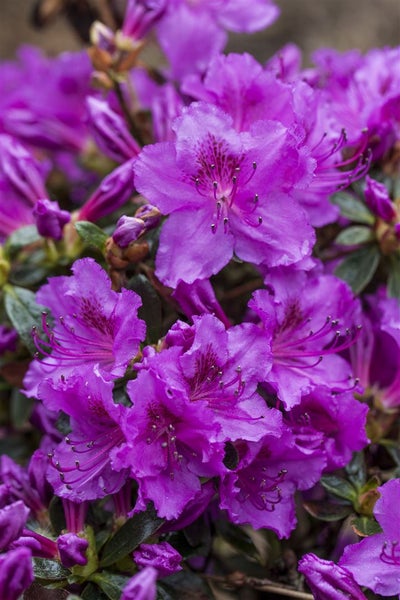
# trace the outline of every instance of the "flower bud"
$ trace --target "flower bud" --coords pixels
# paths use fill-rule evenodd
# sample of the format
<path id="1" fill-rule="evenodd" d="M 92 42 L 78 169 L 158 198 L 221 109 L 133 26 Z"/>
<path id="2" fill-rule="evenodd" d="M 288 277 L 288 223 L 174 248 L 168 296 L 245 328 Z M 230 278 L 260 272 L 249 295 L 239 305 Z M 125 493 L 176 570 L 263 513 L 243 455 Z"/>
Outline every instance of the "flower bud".
<path id="1" fill-rule="evenodd" d="M 353 600 L 367 600 L 365 596 L 355 581 L 351 573 L 346 569 L 337 565 L 333 562 L 321 559 L 313 554 L 308 554 L 303 557 L 299 563 L 298 570 L 305 575 L 308 584 L 314 596 L 315 600 L 346 600 L 350 598 Z"/>
<path id="2" fill-rule="evenodd" d="M 22 501 L 19 500 L 1 509 L 0 510 L 0 551 L 6 550 L 12 542 L 18 538 L 22 533 L 24 527 L 29 514 L 29 510 Z"/>
<path id="3" fill-rule="evenodd" d="M 38 231 L 41 236 L 52 238 L 59 241 L 62 237 L 62 230 L 65 224 L 70 221 L 71 217 L 68 211 L 61 210 L 57 202 L 54 202 L 47 199 L 41 199 L 37 201 L 33 210 L 33 214 L 35 218 Z"/>
<path id="4" fill-rule="evenodd" d="M 365 199 L 366 203 L 373 213 L 385 221 L 390 222 L 395 216 L 395 211 L 394 206 L 390 199 L 386 188 L 383 184 L 378 182 L 367 176 L 366 178 Z"/>
<path id="5" fill-rule="evenodd" d="M 59 536 L 57 540 L 57 544 L 60 557 L 62 563 L 65 567 L 70 568 L 76 565 L 80 565 L 83 566 L 87 564 L 86 550 L 88 549 L 89 543 L 86 539 L 79 536 L 73 533 L 66 533 L 66 534 Z"/>
<path id="6" fill-rule="evenodd" d="M 107 102 L 91 97 L 89 97 L 86 102 L 89 114 L 89 124 L 95 140 L 101 151 L 107 156 L 119 163 L 122 163 L 138 155 L 140 151 L 140 147 L 131 135 L 123 118 L 110 108 Z"/>
<path id="7" fill-rule="evenodd" d="M 156 590 L 157 570 L 150 566 L 145 568 L 130 579 L 128 583 L 123 590 L 121 600 L 155 600 L 157 592 Z"/>
<path id="8" fill-rule="evenodd" d="M 165 577 L 182 570 L 180 563 L 183 557 L 167 542 L 161 542 L 158 544 L 141 544 L 138 549 L 133 554 L 134 559 L 137 564 L 143 567 L 154 567 L 157 571 L 159 577 Z"/>
<path id="9" fill-rule="evenodd" d="M 34 579 L 32 564 L 31 552 L 26 548 L 21 547 L 0 556 L 0 598 L 11 600 L 18 600 L 24 590 L 30 586 Z"/>

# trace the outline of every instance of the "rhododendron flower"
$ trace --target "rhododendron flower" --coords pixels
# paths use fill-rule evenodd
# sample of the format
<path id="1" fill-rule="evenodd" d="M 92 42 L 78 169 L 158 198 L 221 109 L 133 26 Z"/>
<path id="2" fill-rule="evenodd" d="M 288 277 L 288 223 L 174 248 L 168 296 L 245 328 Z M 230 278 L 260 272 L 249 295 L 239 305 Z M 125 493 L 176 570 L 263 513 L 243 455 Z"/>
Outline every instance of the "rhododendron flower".
<path id="1" fill-rule="evenodd" d="M 356 583 L 350 571 L 330 561 L 322 559 L 311 553 L 303 556 L 298 565 L 298 570 L 305 575 L 308 584 L 312 591 L 315 600 L 347 600 L 351 598 L 353 600 L 368 600 Z"/>
<path id="2" fill-rule="evenodd" d="M 276 122 L 262 122 L 253 133 L 239 133 L 233 129 L 231 118 L 219 108 L 196 102 L 185 110 L 175 121 L 176 142 L 167 142 L 145 147 L 135 163 L 135 181 L 137 189 L 164 214 L 171 215 L 162 229 L 156 263 L 158 277 L 167 285 L 175 287 L 181 279 L 188 284 L 216 273 L 236 254 L 240 259 L 258 264 L 262 262 L 269 266 L 295 263 L 310 254 L 314 239 L 314 234 L 301 207 L 290 198 L 289 191 L 298 184 L 305 185 L 309 176 L 307 159 L 297 151 L 295 138 L 286 127 Z"/>
<path id="3" fill-rule="evenodd" d="M 400 517 L 398 509 L 400 498 L 400 479 L 392 479 L 377 489 L 381 495 L 374 506 L 374 514 L 383 531 L 365 538 L 358 543 L 347 546 L 338 564 L 350 571 L 359 585 L 368 587 L 376 593 L 385 596 L 390 596 L 400 594 L 400 582 L 399 578 L 400 562 Z"/>
<path id="4" fill-rule="evenodd" d="M 118 293 L 111 289 L 111 282 L 104 270 L 90 257 L 75 262 L 72 268 L 73 275 L 52 278 L 37 292 L 37 301 L 43 306 L 48 307 L 55 322 L 52 328 L 45 313 L 43 317 L 43 329 L 48 341 L 39 338 L 38 329 L 34 330 L 34 339 L 40 354 L 44 355 L 42 359 L 32 364 L 25 378 L 25 386 L 28 393 L 34 395 L 42 377 L 58 378 L 61 374 L 66 378 L 70 373 L 85 370 L 93 372 L 93 368 L 106 378 L 116 378 L 123 375 L 129 362 L 136 355 L 139 345 L 145 334 L 145 323 L 137 317 L 137 311 L 141 304 L 140 296 L 131 291 L 123 289 Z"/>
<path id="5" fill-rule="evenodd" d="M 302 395 L 309 393 L 317 385 L 328 386 L 332 390 L 349 389 L 352 376 L 352 372 L 349 363 L 338 354 L 354 342 L 359 330 L 359 322 L 355 320 L 359 312 L 359 306 L 350 289 L 344 282 L 330 275 L 319 275 L 312 271 L 308 273 L 291 269 L 276 269 L 267 276 L 268 289 L 255 291 L 249 306 L 259 317 L 266 333 L 266 338 L 270 341 L 273 360 L 272 368 L 267 381 L 275 390 L 287 409 L 299 403 Z"/>

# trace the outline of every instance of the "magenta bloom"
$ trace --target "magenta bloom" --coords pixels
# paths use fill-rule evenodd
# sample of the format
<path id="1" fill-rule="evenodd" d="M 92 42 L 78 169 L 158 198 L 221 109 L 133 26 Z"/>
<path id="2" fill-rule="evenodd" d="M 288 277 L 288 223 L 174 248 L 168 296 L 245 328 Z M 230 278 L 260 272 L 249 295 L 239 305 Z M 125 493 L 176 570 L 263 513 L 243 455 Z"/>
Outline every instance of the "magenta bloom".
<path id="1" fill-rule="evenodd" d="M 0 597 L 9 600 L 18 600 L 21 596 L 22 592 L 29 587 L 34 580 L 31 551 L 26 548 L 19 548 L 11 550 L 5 554 L 0 555 Z"/>
<path id="2" fill-rule="evenodd" d="M 87 370 L 93 372 L 93 368 L 106 378 L 116 378 L 123 375 L 129 362 L 136 354 L 145 334 L 145 323 L 137 317 L 137 311 L 141 304 L 139 296 L 131 291 L 123 289 L 119 293 L 111 290 L 111 282 L 103 269 L 90 257 L 75 262 L 72 268 L 73 276 L 52 277 L 37 293 L 37 300 L 40 304 L 49 308 L 55 320 L 53 329 L 47 321 L 47 315 L 43 317 L 43 329 L 48 341 L 40 339 L 36 329 L 33 335 L 39 352 L 44 355 L 40 362 L 32 363 L 25 380 L 26 392 L 35 395 L 40 378 L 66 376 L 75 371 Z"/>
<path id="3" fill-rule="evenodd" d="M 180 565 L 183 557 L 167 542 L 160 542 L 157 544 L 141 544 L 137 550 L 133 553 L 133 557 L 137 565 L 143 567 L 150 566 L 156 569 L 159 577 L 166 577 L 183 569 Z"/>
<path id="4" fill-rule="evenodd" d="M 125 406 L 114 404 L 112 396 L 112 384 L 92 375 L 88 380 L 72 376 L 66 381 L 61 380 L 57 382 L 46 380 L 39 386 L 38 397 L 50 408 L 62 411 L 70 416 L 71 432 L 49 454 L 50 463 L 47 473 L 47 477 L 57 495 L 78 503 L 103 497 L 118 491 L 126 481 L 127 471 L 115 472 L 111 466 L 112 454 L 125 439 L 119 425 L 126 410 Z"/>
<path id="5" fill-rule="evenodd" d="M 303 556 L 298 565 L 298 570 L 304 575 L 309 586 L 314 596 L 315 600 L 347 600 L 351 598 L 353 600 L 368 600 L 362 592 L 355 581 L 350 571 L 330 561 L 322 559 L 310 553 Z"/>
<path id="6" fill-rule="evenodd" d="M 350 461 L 353 452 L 362 450 L 368 442 L 365 429 L 368 406 L 356 400 L 351 392 L 343 392 L 333 396 L 328 388 L 318 387 L 311 393 L 303 397 L 299 405 L 293 407 L 287 415 L 287 424 L 291 429 L 296 438 L 296 442 L 301 448 L 324 456 L 327 463 L 325 471 L 331 471 L 344 466 Z"/>
<path id="7" fill-rule="evenodd" d="M 290 198 L 289 191 L 301 181 L 305 184 L 308 176 L 308 162 L 297 152 L 295 138 L 283 125 L 270 122 L 259 123 L 255 134 L 236 132 L 232 126 L 232 119 L 220 109 L 203 103 L 196 103 L 187 108 L 175 122 L 176 142 L 161 143 L 144 148 L 135 165 L 135 181 L 137 189 L 164 214 L 170 215 L 161 233 L 156 263 L 158 277 L 167 285 L 174 287 L 181 281 L 192 283 L 197 279 L 204 279 L 218 272 L 235 254 L 244 261 L 272 266 L 295 263 L 310 254 L 314 239 L 314 234 L 302 209 Z"/>
<path id="8" fill-rule="evenodd" d="M 246 444 L 242 442 L 234 444 L 241 460 L 236 470 L 228 472 L 221 480 L 220 493 L 220 507 L 226 510 L 231 521 L 238 524 L 249 524 L 256 528 L 270 528 L 281 538 L 287 538 L 296 525 L 294 494 L 297 489 L 309 489 L 317 482 L 325 466 L 325 460 L 322 454 L 311 454 L 298 448 L 289 429 L 283 428 L 277 433 L 267 436 L 260 442 Z"/>
<path id="9" fill-rule="evenodd" d="M 265 278 L 269 289 L 256 291 L 249 305 L 258 315 L 264 327 L 267 339 L 271 341 L 273 365 L 267 382 L 273 386 L 286 408 L 291 408 L 300 402 L 301 396 L 310 392 L 317 385 L 327 386 L 332 390 L 348 389 L 351 384 L 352 374 L 350 366 L 338 353 L 353 343 L 359 331 L 356 319 L 359 311 L 359 306 L 350 289 L 344 282 L 330 275 L 318 275 L 314 272 L 308 273 L 301 271 L 278 269 Z"/>
<path id="10" fill-rule="evenodd" d="M 191 2 L 187 0 L 169 0 L 165 14 L 156 27 L 158 40 L 171 65 L 171 77 L 178 79 L 188 74 L 198 72 L 204 72 L 211 58 L 220 52 L 227 42 L 226 30 L 248 33 L 261 30 L 274 22 L 279 13 L 278 8 L 269 0 L 254 0 L 250 3 L 245 0 L 204 0 L 200 2 Z"/>
<path id="11" fill-rule="evenodd" d="M 347 546 L 339 562 L 340 566 L 350 571 L 359 585 L 368 587 L 376 593 L 385 596 L 390 596 L 400 594 L 400 517 L 398 508 L 400 500 L 400 479 L 392 479 L 377 489 L 381 496 L 376 503 L 374 510 L 374 514 L 383 532 L 365 538 L 358 543 Z"/>
<path id="12" fill-rule="evenodd" d="M 157 571 L 154 567 L 148 566 L 132 577 L 124 588 L 122 593 L 121 600 L 155 600 L 157 593 L 156 587 Z"/>
<path id="13" fill-rule="evenodd" d="M 153 501 L 159 515 L 169 519 L 177 518 L 190 500 L 197 496 L 201 488 L 199 477 L 212 477 L 226 470 L 223 464 L 224 452 L 224 444 L 218 440 L 220 427 L 215 421 L 211 411 L 201 403 L 190 403 L 183 390 L 170 389 L 167 382 L 162 381 L 153 371 L 142 370 L 136 380 L 129 382 L 128 392 L 133 405 L 128 411 L 122 427 L 127 441 L 117 450 L 113 462 L 113 468 L 130 468 L 131 474 L 137 481 L 139 486 L 139 498 L 135 511 L 140 510 L 149 500 Z"/>

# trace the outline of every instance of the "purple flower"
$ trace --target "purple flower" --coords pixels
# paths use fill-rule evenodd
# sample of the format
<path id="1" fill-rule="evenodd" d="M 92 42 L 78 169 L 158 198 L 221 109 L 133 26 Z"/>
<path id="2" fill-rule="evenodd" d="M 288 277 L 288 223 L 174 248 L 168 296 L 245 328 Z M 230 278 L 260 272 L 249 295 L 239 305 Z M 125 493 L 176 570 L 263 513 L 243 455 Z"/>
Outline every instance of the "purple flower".
<path id="1" fill-rule="evenodd" d="M 73 276 L 54 277 L 37 292 L 37 300 L 40 304 L 49 308 L 55 321 L 52 329 L 45 313 L 42 325 L 48 341 L 40 339 L 37 330 L 34 331 L 34 339 L 40 353 L 44 355 L 40 362 L 34 362 L 28 371 L 25 381 L 28 393 L 35 395 L 41 377 L 51 377 L 68 376 L 71 372 L 96 369 L 103 377 L 115 378 L 123 375 L 129 362 L 137 353 L 139 345 L 145 334 L 145 323 L 137 317 L 137 311 L 141 304 L 139 296 L 131 291 L 123 289 L 119 293 L 111 290 L 111 282 L 104 270 L 90 257 L 75 262 L 72 268 Z"/>
<path id="2" fill-rule="evenodd" d="M 149 565 L 132 577 L 124 588 L 122 593 L 121 600 L 155 600 L 157 592 L 156 590 L 157 570 Z"/>
<path id="3" fill-rule="evenodd" d="M 133 168 L 136 158 L 131 158 L 115 169 L 103 179 L 98 188 L 78 211 L 77 220 L 90 221 L 95 221 L 107 215 L 121 207 L 133 195 L 134 189 Z"/>
<path id="4" fill-rule="evenodd" d="M 389 222 L 393 220 L 396 215 L 394 205 L 391 201 L 386 187 L 385 185 L 367 176 L 366 178 L 365 199 L 366 203 L 375 215 L 376 215 L 384 220 Z"/>
<path id="5" fill-rule="evenodd" d="M 45 508 L 39 493 L 32 484 L 32 482 L 26 470 L 16 463 L 8 455 L 2 455 L 0 459 L 0 483 L 3 484 L 8 496 L 10 502 L 17 500 L 22 500 L 25 505 L 31 510 L 34 515 L 38 517 Z"/>
<path id="6" fill-rule="evenodd" d="M 202 403 L 190 402 L 184 390 L 170 389 L 167 382 L 162 381 L 154 371 L 141 370 L 137 379 L 128 383 L 128 393 L 133 405 L 129 410 L 121 425 L 125 435 L 126 441 L 115 453 L 112 463 L 115 469 L 129 468 L 132 476 L 137 480 L 139 487 L 136 511 L 144 507 L 149 500 L 153 501 L 159 515 L 168 519 L 178 518 L 187 503 L 197 495 L 201 487 L 199 477 L 210 477 L 226 470 L 223 464 L 224 444 L 218 440 L 220 427 L 215 421 L 210 410 Z M 169 355 L 170 360 L 174 360 L 174 356 Z"/>
<path id="7" fill-rule="evenodd" d="M 39 386 L 38 395 L 49 408 L 61 410 L 70 417 L 71 432 L 49 454 L 50 462 L 47 473 L 47 477 L 57 495 L 68 500 L 80 503 L 114 493 L 120 489 L 125 482 L 127 475 L 126 471 L 115 472 L 111 466 L 112 454 L 125 441 L 120 425 L 124 413 L 127 409 L 123 406 L 115 404 L 112 397 L 112 383 L 106 382 L 99 377 L 88 375 L 87 379 L 72 376 L 66 381 L 56 381 L 46 380 Z"/>
<path id="8" fill-rule="evenodd" d="M 231 118 L 218 108 L 201 103 L 190 105 L 175 122 L 176 143 L 169 142 L 146 147 L 138 157 L 135 167 L 135 178 L 137 189 L 165 214 L 171 215 L 162 229 L 156 263 L 158 277 L 167 285 L 175 287 L 180 280 L 190 284 L 197 279 L 204 279 L 218 272 L 231 258 L 234 252 L 240 259 L 259 264 L 263 262 L 271 266 L 296 263 L 310 253 L 314 235 L 301 208 L 287 194 L 300 180 L 304 181 L 308 178 L 307 161 L 297 152 L 294 138 L 284 126 L 271 122 L 260 124 L 254 134 L 235 132 Z"/>
<path id="9" fill-rule="evenodd" d="M 220 492 L 220 508 L 227 510 L 231 522 L 239 524 L 249 524 L 256 529 L 263 528 L 271 529 L 281 538 L 287 538 L 296 524 L 294 494 L 297 489 L 308 489 L 317 482 L 326 464 L 322 454 L 311 454 L 295 445 L 295 439 L 288 428 L 283 428 L 272 435 L 266 435 L 262 442 L 250 443 L 236 442 L 235 447 L 240 459 L 237 469 L 230 471 L 221 479 Z"/>
<path id="10" fill-rule="evenodd" d="M 24 528 L 30 511 L 21 500 L 19 500 L 0 509 L 0 551 L 2 552 L 6 550 L 13 541 L 20 537 Z"/>
<path id="11" fill-rule="evenodd" d="M 355 322 L 359 310 L 359 306 L 350 289 L 344 282 L 330 275 L 319 275 L 314 271 L 307 273 L 290 269 L 278 269 L 267 276 L 268 289 L 256 291 L 248 306 L 259 316 L 269 340 L 272 336 L 271 344 L 273 365 L 267 381 L 273 387 L 287 409 L 299 403 L 302 395 L 309 393 L 317 385 L 328 386 L 333 390 L 348 389 L 352 376 L 350 365 L 338 354 L 353 343 L 359 331 L 359 322 Z"/>
<path id="12" fill-rule="evenodd" d="M 131 135 L 123 118 L 111 108 L 107 102 L 90 96 L 87 100 L 87 106 L 89 114 L 89 124 L 96 142 L 102 152 L 107 156 L 119 163 L 123 163 L 138 155 L 140 147 Z"/>
<path id="13" fill-rule="evenodd" d="M 193 72 L 204 72 L 211 58 L 220 52 L 226 44 L 227 38 L 225 29 L 233 31 L 249 33 L 260 30 L 270 25 L 277 17 L 279 12 L 276 6 L 268 0 L 256 0 L 250 4 L 244 0 L 227 0 L 223 2 L 206 1 L 194 3 L 183 0 L 176 0 L 169 2 L 166 13 L 156 28 L 158 40 L 171 65 L 171 76 L 178 79 Z"/>
<path id="14" fill-rule="evenodd" d="M 324 560 L 310 553 L 303 556 L 298 565 L 298 570 L 304 575 L 309 586 L 314 596 L 315 600 L 347 600 L 350 598 L 353 600 L 368 600 L 356 583 L 350 571 L 343 567 L 337 565 L 331 561 Z"/>
<path id="15" fill-rule="evenodd" d="M 21 547 L 8 552 L 0 556 L 0 597 L 9 600 L 18 600 L 24 590 L 30 586 L 34 579 L 32 564 L 31 553 L 29 549 Z"/>
<path id="16" fill-rule="evenodd" d="M 228 328 L 231 324 L 228 318 L 225 314 L 216 297 L 210 281 L 206 280 L 196 280 L 191 284 L 187 284 L 183 282 L 179 283 L 176 289 L 172 294 L 172 298 L 176 301 L 184 314 L 191 319 L 195 315 L 200 316 L 206 314 L 211 314 L 215 316 Z"/>
<path id="17" fill-rule="evenodd" d="M 135 42 L 140 41 L 154 26 L 161 18 L 167 6 L 167 0 L 128 0 L 123 23 L 121 30 L 123 35 L 130 38 Z"/>
<path id="18" fill-rule="evenodd" d="M 53 202 L 46 199 L 39 199 L 36 203 L 33 209 L 33 215 L 35 218 L 38 231 L 40 235 L 58 240 L 62 239 L 62 230 L 64 225 L 70 221 L 70 215 L 67 211 L 61 210 L 57 202 Z"/>
<path id="19" fill-rule="evenodd" d="M 347 546 L 339 562 L 340 566 L 350 571 L 359 585 L 366 586 L 378 594 L 385 596 L 390 596 L 400 594 L 400 582 L 399 578 L 400 566 L 400 517 L 398 509 L 400 498 L 400 479 L 394 479 L 377 488 L 381 495 L 374 506 L 374 514 L 383 531 L 365 538 L 358 543 Z"/>
<path id="20" fill-rule="evenodd" d="M 344 466 L 350 461 L 353 452 L 362 450 L 368 442 L 365 429 L 368 406 L 356 400 L 351 392 L 343 392 L 333 396 L 328 388 L 318 387 L 310 394 L 302 397 L 300 404 L 292 408 L 287 415 L 287 423 L 296 438 L 296 442 L 302 449 L 324 455 L 327 463 L 325 471 L 331 471 Z"/>
<path id="21" fill-rule="evenodd" d="M 0 325 L 0 356 L 6 352 L 11 352 L 15 351 L 18 339 L 18 335 L 15 330 L 3 325 Z"/>
<path id="22" fill-rule="evenodd" d="M 47 58 L 36 48 L 25 46 L 18 52 L 18 63 L 4 63 L 0 68 L 0 78 L 3 84 L 0 102 L 0 131 L 10 134 L 31 145 L 53 151 L 71 152 L 75 153 L 81 150 L 87 136 L 85 122 L 85 97 L 89 94 L 91 65 L 86 52 L 64 53 L 55 58 Z M 51 98 L 51 102 L 43 102 L 44 97 Z"/>
<path id="23" fill-rule="evenodd" d="M 182 560 L 182 556 L 167 542 L 160 542 L 157 544 L 141 544 L 138 549 L 133 553 L 133 557 L 136 564 L 142 567 L 150 566 L 156 569 L 159 577 L 165 577 L 182 570 L 180 563 Z"/>
<path id="24" fill-rule="evenodd" d="M 61 562 L 65 567 L 70 568 L 76 565 L 79 565 L 83 566 L 87 564 L 86 550 L 87 550 L 89 544 L 87 540 L 73 533 L 67 533 L 59 536 L 57 539 L 57 545 L 60 556 Z"/>

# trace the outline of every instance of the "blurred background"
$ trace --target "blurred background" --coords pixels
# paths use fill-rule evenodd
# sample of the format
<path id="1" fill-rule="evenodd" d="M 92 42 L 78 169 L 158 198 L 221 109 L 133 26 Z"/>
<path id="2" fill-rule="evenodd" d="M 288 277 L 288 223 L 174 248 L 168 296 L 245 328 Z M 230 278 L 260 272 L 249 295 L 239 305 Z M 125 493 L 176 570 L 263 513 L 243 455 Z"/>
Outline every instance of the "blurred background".
<path id="1" fill-rule="evenodd" d="M 298 44 L 303 51 L 306 65 L 312 51 L 324 45 L 342 50 L 358 48 L 364 51 L 377 46 L 394 46 L 400 44 L 400 0 L 275 0 L 281 11 L 281 16 L 273 26 L 261 33 L 249 36 L 237 35 L 232 36 L 228 51 L 248 51 L 253 54 L 262 62 L 266 60 L 275 52 L 289 41 Z M 86 7 L 90 4 L 94 6 L 106 5 L 106 0 L 74 0 L 75 15 L 59 14 L 53 18 L 49 19 L 47 25 L 40 28 L 34 26 L 32 15 L 36 13 L 36 21 L 38 21 L 37 12 L 40 0 L 0 0 L 1 13 L 0 26 L 0 59 L 12 58 L 20 44 L 27 43 L 40 46 L 49 54 L 53 55 L 67 49 L 72 50 L 81 48 L 82 42 L 71 25 L 71 20 L 75 20 L 75 25 L 84 29 L 84 22 L 87 16 Z M 56 14 L 59 6 L 67 3 L 66 0 L 41 0 L 49 14 Z"/>

